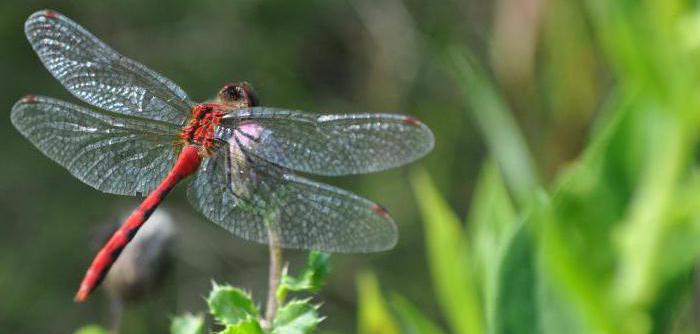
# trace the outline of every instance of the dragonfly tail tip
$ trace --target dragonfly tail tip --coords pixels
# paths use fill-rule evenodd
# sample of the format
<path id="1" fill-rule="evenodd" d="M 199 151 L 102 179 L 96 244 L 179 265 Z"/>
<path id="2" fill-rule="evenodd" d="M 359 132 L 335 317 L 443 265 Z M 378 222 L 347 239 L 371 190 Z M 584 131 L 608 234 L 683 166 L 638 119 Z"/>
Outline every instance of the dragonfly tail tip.
<path id="1" fill-rule="evenodd" d="M 84 302 L 87 298 L 89 293 L 87 290 L 81 289 L 75 294 L 74 300 L 76 303 L 80 303 Z"/>

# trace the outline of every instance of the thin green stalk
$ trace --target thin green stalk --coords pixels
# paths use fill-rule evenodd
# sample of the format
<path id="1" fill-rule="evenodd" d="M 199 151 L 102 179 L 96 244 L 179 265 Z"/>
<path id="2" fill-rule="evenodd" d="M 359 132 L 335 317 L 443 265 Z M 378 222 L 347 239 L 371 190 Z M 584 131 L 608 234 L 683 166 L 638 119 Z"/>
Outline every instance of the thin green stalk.
<path id="1" fill-rule="evenodd" d="M 278 308 L 277 290 L 280 283 L 281 273 L 282 251 L 279 240 L 279 235 L 272 225 L 268 225 L 269 249 L 270 256 L 269 277 L 269 287 L 267 299 L 265 322 L 265 327 L 271 328 L 274 319 Z"/>

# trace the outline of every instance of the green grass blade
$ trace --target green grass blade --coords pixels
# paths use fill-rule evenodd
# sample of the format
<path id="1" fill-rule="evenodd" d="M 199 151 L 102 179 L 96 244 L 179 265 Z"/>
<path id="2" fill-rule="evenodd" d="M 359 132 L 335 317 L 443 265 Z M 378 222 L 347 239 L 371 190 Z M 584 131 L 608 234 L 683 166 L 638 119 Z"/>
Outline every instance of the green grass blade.
<path id="1" fill-rule="evenodd" d="M 360 274 L 357 278 L 358 298 L 358 334 L 399 334 L 399 328 L 391 314 L 381 293 L 376 277 L 370 272 Z"/>
<path id="2" fill-rule="evenodd" d="M 450 69 L 467 104 L 471 115 L 480 129 L 489 149 L 502 171 L 505 179 L 517 202 L 521 207 L 526 205 L 533 190 L 539 186 L 539 180 L 535 165 L 524 138 L 507 106 L 497 92 L 496 88 L 485 72 L 469 54 L 466 49 L 454 48 L 449 51 L 450 61 Z"/>
<path id="3" fill-rule="evenodd" d="M 471 259 L 463 233 L 460 220 L 441 196 L 427 173 L 422 170 L 416 170 L 411 177 L 412 184 L 425 226 L 425 233 L 429 264 L 434 287 L 438 301 L 454 333 L 483 333 L 484 327 L 483 322 L 484 318 L 477 292 L 477 288 L 471 270 Z"/>
<path id="4" fill-rule="evenodd" d="M 390 303 L 400 324 L 403 334 L 443 334 L 443 331 L 434 323 L 423 314 L 419 309 L 403 296 L 393 293 L 390 298 Z"/>
<path id="5" fill-rule="evenodd" d="M 487 323 L 493 329 L 498 274 L 504 253 L 507 248 L 515 230 L 519 224 L 517 216 L 505 185 L 502 179 L 500 172 L 492 160 L 488 160 L 483 166 L 478 179 L 467 221 L 468 231 L 471 241 L 473 256 L 475 263 L 475 275 L 479 282 L 483 300 Z"/>

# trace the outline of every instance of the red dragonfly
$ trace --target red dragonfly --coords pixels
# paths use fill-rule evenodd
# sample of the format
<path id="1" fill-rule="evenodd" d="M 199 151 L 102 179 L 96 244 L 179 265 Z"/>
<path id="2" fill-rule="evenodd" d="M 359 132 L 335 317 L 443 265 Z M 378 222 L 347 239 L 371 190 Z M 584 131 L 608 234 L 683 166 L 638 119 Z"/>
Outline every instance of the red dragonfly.
<path id="1" fill-rule="evenodd" d="M 26 96 L 13 106 L 11 119 L 16 128 L 47 156 L 67 169 L 74 176 L 99 191 L 122 195 L 149 194 L 97 254 L 82 282 L 74 300 L 83 301 L 97 287 L 121 251 L 178 182 L 193 175 L 187 194 L 189 201 L 208 219 L 241 238 L 262 243 L 277 242 L 281 247 L 339 252 L 369 252 L 391 249 L 397 241 L 397 228 L 391 216 L 381 206 L 347 191 L 312 181 L 297 174 L 302 173 L 333 176 L 373 172 L 400 166 L 422 157 L 433 148 L 434 138 L 429 128 L 411 116 L 380 114 L 321 115 L 259 105 L 252 87 L 246 83 L 225 84 L 213 102 L 195 103 L 176 84 L 141 64 L 121 55 L 72 20 L 55 11 L 45 10 L 32 14 L 25 23 L 26 36 L 46 68 L 72 94 L 95 109 L 41 96 Z"/>

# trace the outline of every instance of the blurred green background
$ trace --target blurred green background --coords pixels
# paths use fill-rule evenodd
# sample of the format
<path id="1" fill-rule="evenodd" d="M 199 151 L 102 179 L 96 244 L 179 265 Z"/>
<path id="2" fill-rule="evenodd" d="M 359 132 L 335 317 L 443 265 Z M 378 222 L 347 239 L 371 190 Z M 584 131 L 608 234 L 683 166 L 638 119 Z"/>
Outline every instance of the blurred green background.
<path id="1" fill-rule="evenodd" d="M 34 148 L 8 122 L 12 103 L 30 92 L 75 101 L 43 67 L 24 38 L 23 22 L 34 10 L 53 8 L 75 20 L 115 49 L 176 81 L 195 100 L 209 99 L 226 82 L 247 80 L 255 87 L 263 104 L 325 113 L 398 112 L 417 116 L 435 132 L 434 152 L 408 167 L 370 175 L 325 179 L 384 205 L 399 223 L 400 241 L 395 249 L 384 253 L 333 256 L 330 282 L 317 299 L 323 302 L 321 332 L 332 333 L 452 332 L 457 333 L 696 333 L 693 272 L 700 245 L 700 175 L 697 161 L 700 106 L 700 11 L 695 1 L 511 0 L 479 1 L 388 0 L 384 1 L 186 1 L 152 2 L 130 1 L 4 1 L 0 3 L 0 103 L 8 114 L 0 129 L 6 153 L 0 172 L 0 331 L 10 333 L 68 333 L 87 323 L 109 324 L 109 302 L 100 290 L 85 304 L 75 305 L 71 299 L 94 252 L 91 241 L 99 225 L 112 223 L 138 200 L 102 194 L 81 183 Z M 125 333 L 167 333 L 171 315 L 205 310 L 204 300 L 212 279 L 249 289 L 260 305 L 266 298 L 267 248 L 228 235 L 191 209 L 180 186 L 163 205 L 175 218 L 179 231 L 174 272 L 160 292 L 147 302 L 128 307 L 123 326 Z M 295 251 L 284 253 L 294 269 L 306 255 Z M 361 272 L 359 301 L 355 278 Z"/>

